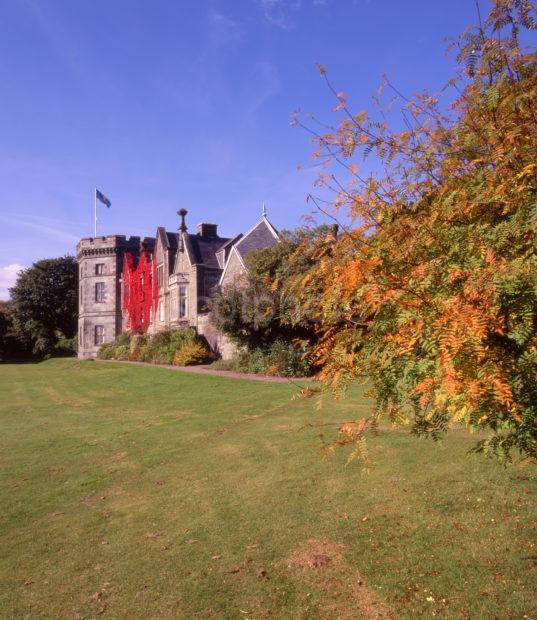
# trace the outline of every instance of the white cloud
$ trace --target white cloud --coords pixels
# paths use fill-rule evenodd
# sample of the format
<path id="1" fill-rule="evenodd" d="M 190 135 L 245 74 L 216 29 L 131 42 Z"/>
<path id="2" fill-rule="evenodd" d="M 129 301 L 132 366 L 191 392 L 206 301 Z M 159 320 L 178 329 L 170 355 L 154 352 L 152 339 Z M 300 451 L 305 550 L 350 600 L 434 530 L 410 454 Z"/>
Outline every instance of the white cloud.
<path id="1" fill-rule="evenodd" d="M 266 20 L 272 25 L 286 30 L 292 28 L 292 16 L 304 6 L 323 7 L 328 4 L 328 0 L 311 0 L 311 2 L 300 0 L 256 0 L 263 13 Z"/>
<path id="2" fill-rule="evenodd" d="M 17 278 L 18 272 L 25 268 L 21 265 L 17 264 L 11 264 L 0 268 L 0 300 L 5 300 L 9 299 L 9 288 L 13 286 Z"/>
<path id="3" fill-rule="evenodd" d="M 266 19 L 271 25 L 286 29 L 290 28 L 290 15 L 301 8 L 302 0 L 259 0 L 259 3 Z"/>

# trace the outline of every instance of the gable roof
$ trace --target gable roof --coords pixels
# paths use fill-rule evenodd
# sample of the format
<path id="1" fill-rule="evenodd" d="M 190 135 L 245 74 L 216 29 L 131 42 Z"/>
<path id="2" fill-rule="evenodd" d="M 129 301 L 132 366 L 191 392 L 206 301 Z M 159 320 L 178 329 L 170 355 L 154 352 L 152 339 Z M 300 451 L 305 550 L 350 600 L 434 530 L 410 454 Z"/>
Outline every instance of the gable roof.
<path id="1" fill-rule="evenodd" d="M 276 230 L 264 215 L 260 221 L 237 242 L 234 246 L 243 261 L 249 252 L 262 249 L 273 246 L 279 242 L 279 237 Z"/>
<path id="2" fill-rule="evenodd" d="M 279 236 L 277 231 L 268 220 L 264 213 L 261 220 L 251 229 L 243 235 L 239 235 L 236 242 L 232 246 L 226 261 L 224 267 L 219 283 L 221 285 L 225 278 L 226 272 L 232 258 L 233 254 L 236 254 L 245 271 L 247 271 L 245 260 L 247 254 L 253 251 L 264 249 L 275 245 L 280 242 Z"/>

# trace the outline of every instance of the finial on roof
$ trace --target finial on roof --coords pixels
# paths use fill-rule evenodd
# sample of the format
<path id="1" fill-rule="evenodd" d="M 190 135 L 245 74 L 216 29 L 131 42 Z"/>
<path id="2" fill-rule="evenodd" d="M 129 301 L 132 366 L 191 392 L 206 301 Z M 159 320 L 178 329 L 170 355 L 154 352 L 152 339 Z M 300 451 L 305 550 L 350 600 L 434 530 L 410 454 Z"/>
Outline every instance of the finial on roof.
<path id="1" fill-rule="evenodd" d="M 181 232 L 185 232 L 187 231 L 187 227 L 185 221 L 185 217 L 188 213 L 186 209 L 182 208 L 176 213 L 180 216 L 181 220 L 179 228 L 180 233 Z"/>
<path id="2" fill-rule="evenodd" d="M 265 202 L 263 200 L 262 207 L 262 216 L 265 217 L 266 217 L 267 214 Z"/>

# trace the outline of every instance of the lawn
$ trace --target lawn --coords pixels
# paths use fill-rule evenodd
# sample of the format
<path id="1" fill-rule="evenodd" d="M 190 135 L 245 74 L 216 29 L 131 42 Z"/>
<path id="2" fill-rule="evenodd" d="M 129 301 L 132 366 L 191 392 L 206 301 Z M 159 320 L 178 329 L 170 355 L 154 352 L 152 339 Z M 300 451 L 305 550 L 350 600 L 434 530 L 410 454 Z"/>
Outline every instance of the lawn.
<path id="1" fill-rule="evenodd" d="M 357 386 L 348 401 L 336 404 L 327 401 L 319 412 L 312 401 L 290 400 L 296 388 L 292 384 L 253 382 L 114 363 L 53 360 L 36 365 L 0 365 L 0 420 L 2 431 L 0 462 L 0 610 L 1 618 L 244 618 L 369 618 L 386 617 L 537 618 L 537 468 L 505 467 L 467 452 L 476 438 L 458 430 L 440 444 L 414 438 L 404 431 L 387 428 L 369 442 L 373 468 L 365 475 L 357 464 L 344 468 L 345 454 L 324 462 L 319 455 L 319 428 L 304 425 L 356 417 L 370 408 Z"/>

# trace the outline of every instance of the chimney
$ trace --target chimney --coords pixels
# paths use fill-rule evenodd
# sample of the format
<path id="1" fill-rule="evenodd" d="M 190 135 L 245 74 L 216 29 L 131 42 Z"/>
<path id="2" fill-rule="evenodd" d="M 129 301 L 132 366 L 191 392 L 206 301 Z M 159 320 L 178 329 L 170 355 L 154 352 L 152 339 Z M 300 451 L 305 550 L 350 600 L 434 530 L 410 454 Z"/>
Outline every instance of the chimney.
<path id="1" fill-rule="evenodd" d="M 179 231 L 183 233 L 187 231 L 187 227 L 185 221 L 185 216 L 186 216 L 188 212 L 186 209 L 182 208 L 177 213 L 180 217 L 181 219 L 179 229 Z"/>
<path id="2" fill-rule="evenodd" d="M 197 225 L 197 235 L 201 237 L 208 238 L 218 238 L 217 231 L 217 225 L 208 223 L 201 223 Z"/>

